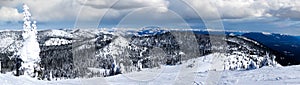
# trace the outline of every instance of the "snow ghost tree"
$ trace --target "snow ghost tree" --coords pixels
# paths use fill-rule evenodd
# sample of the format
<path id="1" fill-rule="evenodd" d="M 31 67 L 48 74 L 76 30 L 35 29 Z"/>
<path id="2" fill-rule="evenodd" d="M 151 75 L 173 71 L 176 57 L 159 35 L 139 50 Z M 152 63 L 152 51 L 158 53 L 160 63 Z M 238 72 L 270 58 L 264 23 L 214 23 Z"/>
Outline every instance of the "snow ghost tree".
<path id="1" fill-rule="evenodd" d="M 18 54 L 19 54 L 19 56 L 23 61 L 23 63 L 21 69 L 23 69 L 25 73 L 26 74 L 31 76 L 34 75 L 34 68 L 37 67 L 37 63 L 40 62 L 40 57 L 39 55 L 40 51 L 39 44 L 37 40 L 37 38 L 36 21 L 31 22 L 30 17 L 31 19 L 31 13 L 29 12 L 29 8 L 28 6 L 24 4 L 23 7 L 23 13 L 24 17 L 23 21 L 24 21 L 23 25 L 23 29 L 24 31 L 22 35 L 23 39 L 23 46 L 20 50 Z"/>

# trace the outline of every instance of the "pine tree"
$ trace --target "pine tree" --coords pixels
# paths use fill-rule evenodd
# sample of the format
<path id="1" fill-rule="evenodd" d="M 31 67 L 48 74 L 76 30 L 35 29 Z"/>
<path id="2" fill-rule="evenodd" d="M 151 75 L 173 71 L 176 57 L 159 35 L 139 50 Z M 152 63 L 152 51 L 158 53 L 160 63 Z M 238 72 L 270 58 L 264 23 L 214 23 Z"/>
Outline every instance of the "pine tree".
<path id="1" fill-rule="evenodd" d="M 23 21 L 24 21 L 23 25 L 23 29 L 24 31 L 22 35 L 23 39 L 23 46 L 17 54 L 19 59 L 20 58 L 23 62 L 23 63 L 20 69 L 24 70 L 25 74 L 29 75 L 30 76 L 34 76 L 34 71 L 40 61 L 40 57 L 39 55 L 40 51 L 39 44 L 37 40 L 37 29 L 36 22 L 35 20 L 32 24 L 31 19 L 31 13 L 29 12 L 29 8 L 25 3 L 23 6 L 23 13 L 24 17 Z"/>

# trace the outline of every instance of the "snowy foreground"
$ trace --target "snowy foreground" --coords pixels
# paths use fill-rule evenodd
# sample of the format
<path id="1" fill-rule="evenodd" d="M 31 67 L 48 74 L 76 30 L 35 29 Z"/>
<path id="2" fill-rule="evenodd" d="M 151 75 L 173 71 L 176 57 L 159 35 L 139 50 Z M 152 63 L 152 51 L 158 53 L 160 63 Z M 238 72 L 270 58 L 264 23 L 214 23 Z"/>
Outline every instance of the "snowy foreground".
<path id="1" fill-rule="evenodd" d="M 86 79 L 64 79 L 55 81 L 51 81 L 39 80 L 31 78 L 24 76 L 16 77 L 9 73 L 4 74 L 0 74 L 0 80 L 1 84 L 6 85 L 66 85 L 174 85 L 172 84 L 181 85 L 205 85 L 212 84 L 216 83 L 220 85 L 300 85 L 300 79 L 300 66 L 274 67 L 265 67 L 257 69 L 252 70 L 236 71 L 216 71 L 211 69 L 216 65 L 212 63 L 218 54 L 211 54 L 206 56 L 200 57 L 196 59 L 192 59 L 184 62 L 180 65 L 170 66 L 162 66 L 158 68 L 146 69 L 141 70 L 143 71 L 135 72 L 107 77 L 97 77 Z"/>

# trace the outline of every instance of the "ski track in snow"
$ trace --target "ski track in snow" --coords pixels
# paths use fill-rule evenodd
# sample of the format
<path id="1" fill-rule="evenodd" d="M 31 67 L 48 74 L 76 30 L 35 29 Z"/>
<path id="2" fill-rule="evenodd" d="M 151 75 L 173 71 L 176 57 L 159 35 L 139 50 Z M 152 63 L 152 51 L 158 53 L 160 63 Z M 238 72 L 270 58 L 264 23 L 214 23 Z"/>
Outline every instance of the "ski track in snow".
<path id="1" fill-rule="evenodd" d="M 211 77 L 214 78 L 219 78 L 218 84 L 221 85 L 288 85 L 300 85 L 300 75 L 298 75 L 300 72 L 300 65 L 283 67 L 265 67 L 257 69 L 252 70 L 236 71 L 216 71 L 210 70 L 212 64 L 212 60 L 215 54 L 211 54 L 206 56 L 205 56 L 183 62 L 184 63 L 180 65 L 170 66 L 161 66 L 160 68 L 144 69 L 142 71 L 123 74 L 107 77 L 82 78 L 72 79 L 64 79 L 55 81 L 51 81 L 39 80 L 31 78 L 24 76 L 17 77 L 12 75 L 12 73 L 0 74 L 0 81 L 2 85 L 171 85 L 175 84 L 180 85 L 180 84 L 191 85 L 204 85 L 208 76 L 209 72 L 216 72 L 221 73 L 220 77 Z"/>

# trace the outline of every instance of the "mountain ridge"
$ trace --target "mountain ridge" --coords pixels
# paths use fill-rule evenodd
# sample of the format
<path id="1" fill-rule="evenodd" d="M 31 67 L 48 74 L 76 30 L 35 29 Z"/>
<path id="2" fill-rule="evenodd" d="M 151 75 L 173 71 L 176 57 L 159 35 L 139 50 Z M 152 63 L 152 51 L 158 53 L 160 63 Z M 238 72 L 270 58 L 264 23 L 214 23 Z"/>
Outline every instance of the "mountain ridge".
<path id="1" fill-rule="evenodd" d="M 73 29 L 75 30 L 46 30 L 38 32 L 38 39 L 41 49 L 40 57 L 41 55 L 41 65 L 46 69 L 44 75 L 52 75 L 56 78 L 63 77 L 71 78 L 82 77 L 105 76 L 112 75 L 107 71 L 111 71 L 112 64 L 116 65 L 113 71 L 121 70 L 122 73 L 137 71 L 142 68 L 151 68 L 159 66 L 160 64 L 167 65 L 175 65 L 179 64 L 183 61 L 193 58 L 200 57 L 204 55 L 207 55 L 213 52 L 211 48 L 213 47 L 210 41 L 210 37 L 221 37 L 218 35 L 214 35 L 204 34 L 186 31 L 167 31 L 153 35 L 147 36 L 141 36 L 117 34 L 119 32 L 104 32 L 101 30 Z M 252 41 L 247 40 L 241 35 L 228 33 L 225 40 L 229 47 L 226 47 L 225 59 L 224 66 L 225 64 L 224 70 L 243 70 L 259 68 L 265 66 L 276 66 L 276 62 L 273 62 L 273 56 L 277 56 L 270 50 Z M 104 72 L 93 72 L 86 68 L 89 67 L 105 69 L 107 70 Z M 114 54 L 108 53 L 112 50 L 115 50 L 120 48 L 120 53 Z M 118 43 L 111 45 L 109 44 L 116 42 L 116 38 L 118 42 L 126 42 L 125 45 L 118 45 Z M 6 66 L 8 72 L 14 66 Z M 154 56 L 152 51 L 161 52 Z M 186 38 L 185 43 L 177 39 L 181 39 Z M 13 63 L 13 60 L 5 60 L 9 63 Z M 186 41 L 187 40 L 195 40 L 197 41 L 190 42 Z M 186 48 L 187 46 L 195 47 L 197 48 Z M 7 54 L 0 56 L 3 57 L 7 57 Z M 52 43 L 46 45 L 47 41 Z M 119 38 L 123 38 L 122 39 L 118 41 Z M 179 36 L 183 38 L 178 38 Z"/>

